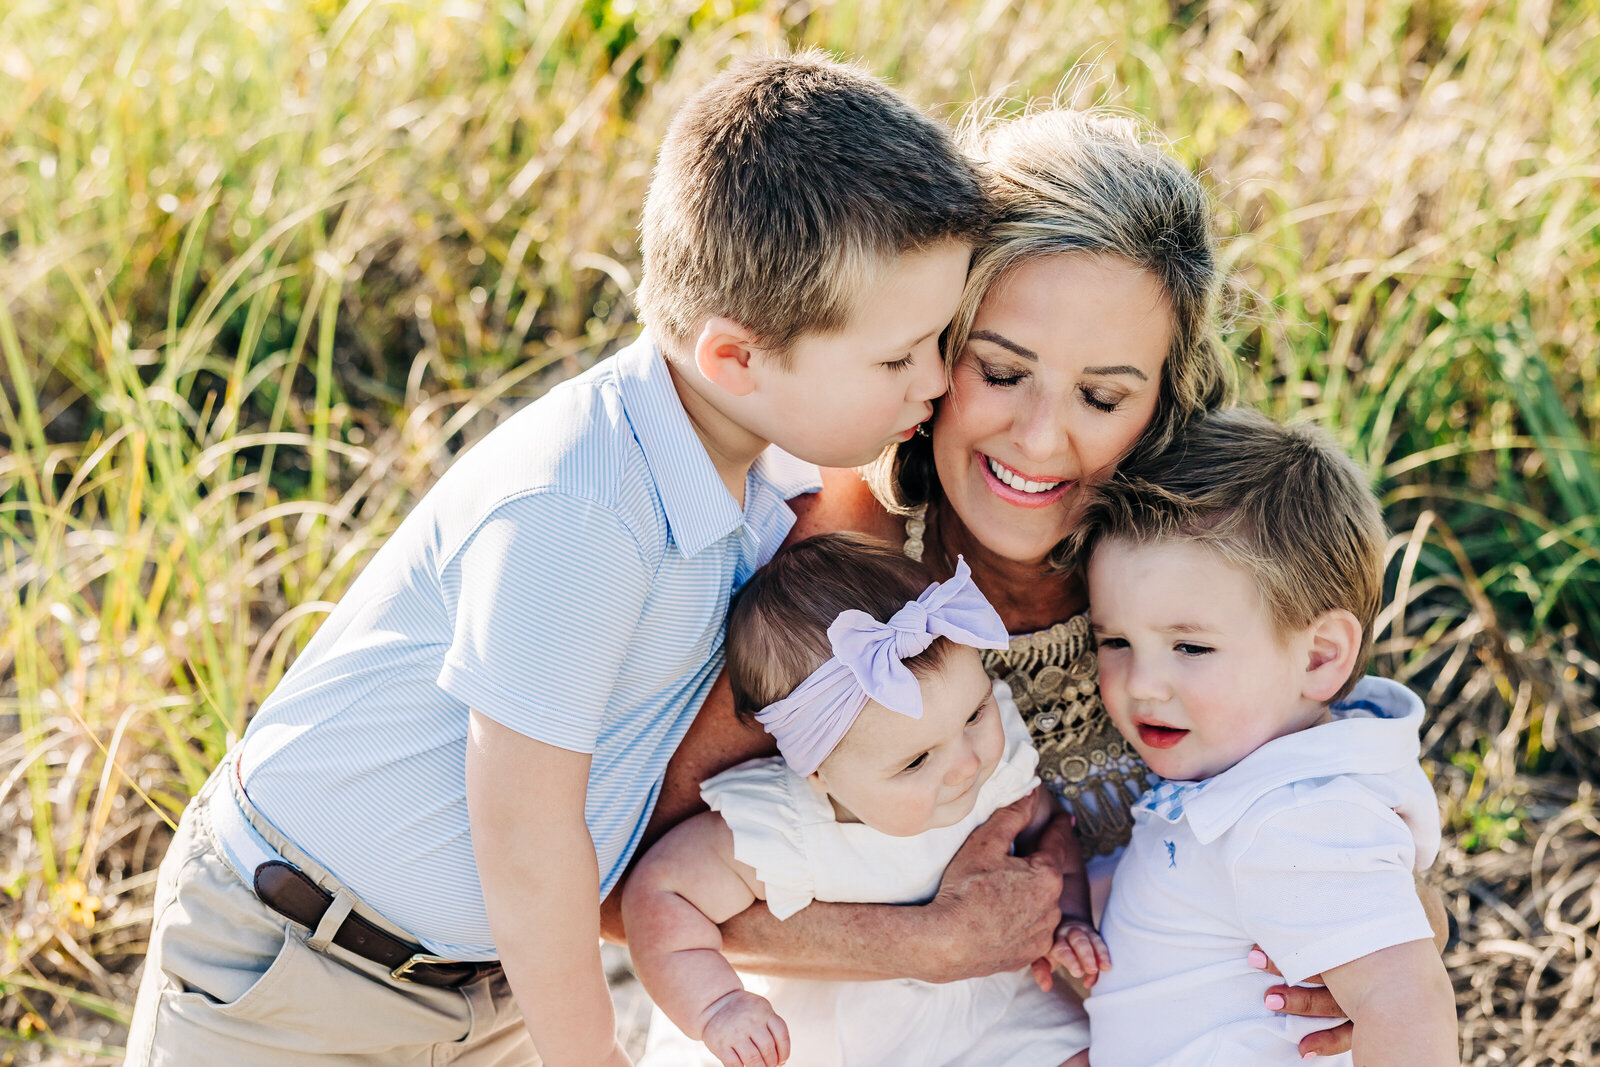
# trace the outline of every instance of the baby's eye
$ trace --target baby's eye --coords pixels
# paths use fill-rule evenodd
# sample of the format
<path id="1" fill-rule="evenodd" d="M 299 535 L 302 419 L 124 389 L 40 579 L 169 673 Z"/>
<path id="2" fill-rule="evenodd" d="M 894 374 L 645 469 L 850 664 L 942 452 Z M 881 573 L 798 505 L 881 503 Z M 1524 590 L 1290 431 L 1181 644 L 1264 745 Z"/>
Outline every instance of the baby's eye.
<path id="1" fill-rule="evenodd" d="M 1212 647 L 1201 644 L 1190 642 L 1181 642 L 1174 645 L 1175 650 L 1186 656 L 1196 657 L 1215 651 Z"/>
<path id="2" fill-rule="evenodd" d="M 1123 397 L 1104 391 L 1085 387 L 1080 389 L 1080 393 L 1085 403 L 1097 410 L 1106 413 L 1114 412 L 1119 406 Z"/>
<path id="3" fill-rule="evenodd" d="M 923 765 L 927 759 L 927 753 L 923 753 L 906 765 L 904 771 L 912 771 Z"/>
<path id="4" fill-rule="evenodd" d="M 1097 637 L 1097 646 L 1103 649 L 1119 649 L 1128 647 L 1128 640 L 1122 637 L 1106 636 Z"/>
<path id="5" fill-rule="evenodd" d="M 974 725 L 982 719 L 984 712 L 984 707 L 980 706 L 977 710 L 976 709 L 966 722 L 968 726 Z"/>
<path id="6" fill-rule="evenodd" d="M 882 366 L 892 371 L 899 371 L 907 369 L 911 366 L 914 360 L 914 354 L 909 353 L 897 360 L 883 362 Z"/>

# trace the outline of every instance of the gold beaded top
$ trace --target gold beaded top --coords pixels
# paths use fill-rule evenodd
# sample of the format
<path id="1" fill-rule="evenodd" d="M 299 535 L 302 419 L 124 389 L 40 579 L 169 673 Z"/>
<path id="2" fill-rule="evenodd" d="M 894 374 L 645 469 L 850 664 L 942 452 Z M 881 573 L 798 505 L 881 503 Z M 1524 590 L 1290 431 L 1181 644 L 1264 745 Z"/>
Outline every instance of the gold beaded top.
<path id="1" fill-rule="evenodd" d="M 1008 684 L 1040 754 L 1039 775 L 1072 815 L 1086 856 L 1107 854 L 1128 842 L 1132 824 L 1131 807 L 1151 782 L 1151 772 L 1113 726 L 1100 699 L 1097 683 L 1097 657 L 1087 615 L 1079 614 L 1043 630 L 1012 637 L 1007 650 L 979 650 L 989 676 Z M 920 508 L 907 520 L 904 554 L 920 561 L 924 552 L 925 508 Z"/>

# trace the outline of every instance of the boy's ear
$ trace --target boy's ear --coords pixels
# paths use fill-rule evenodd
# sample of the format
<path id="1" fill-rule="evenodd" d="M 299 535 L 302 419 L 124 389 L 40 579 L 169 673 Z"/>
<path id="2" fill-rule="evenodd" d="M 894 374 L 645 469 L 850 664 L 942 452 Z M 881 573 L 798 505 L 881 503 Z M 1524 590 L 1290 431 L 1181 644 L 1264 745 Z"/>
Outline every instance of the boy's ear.
<path id="1" fill-rule="evenodd" d="M 745 396 L 755 390 L 755 381 L 751 373 L 751 364 L 760 351 L 756 336 L 739 322 L 723 316 L 713 316 L 705 322 L 694 346 L 695 364 L 704 378 L 734 396 Z"/>
<path id="2" fill-rule="evenodd" d="M 1336 609 L 1324 613 L 1312 621 L 1309 628 L 1309 647 L 1303 696 L 1319 703 L 1329 702 L 1349 677 L 1362 646 L 1363 628 L 1353 613 L 1345 609 Z"/>

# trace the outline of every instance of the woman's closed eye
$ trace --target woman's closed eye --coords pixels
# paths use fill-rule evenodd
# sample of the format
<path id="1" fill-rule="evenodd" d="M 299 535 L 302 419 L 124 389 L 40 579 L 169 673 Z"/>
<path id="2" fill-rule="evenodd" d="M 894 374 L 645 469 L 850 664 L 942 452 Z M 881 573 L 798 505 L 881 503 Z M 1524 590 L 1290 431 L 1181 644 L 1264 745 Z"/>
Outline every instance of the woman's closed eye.
<path id="1" fill-rule="evenodd" d="M 980 358 L 975 360 L 980 374 L 984 382 L 989 385 L 1003 388 L 1018 385 L 1026 376 L 1026 372 L 1015 368 L 994 364 Z"/>
<path id="2" fill-rule="evenodd" d="M 1110 413 L 1115 411 L 1122 403 L 1124 396 L 1107 390 L 1085 386 L 1079 388 L 1080 396 L 1087 405 L 1103 413 Z"/>

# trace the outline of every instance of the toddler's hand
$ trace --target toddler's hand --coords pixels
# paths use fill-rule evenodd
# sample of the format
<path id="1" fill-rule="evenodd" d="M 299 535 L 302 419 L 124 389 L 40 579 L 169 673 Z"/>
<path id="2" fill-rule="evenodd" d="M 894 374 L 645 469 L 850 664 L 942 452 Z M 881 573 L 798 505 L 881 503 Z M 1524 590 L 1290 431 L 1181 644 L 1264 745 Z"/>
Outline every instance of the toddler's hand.
<path id="1" fill-rule="evenodd" d="M 1053 946 L 1048 957 L 1049 963 L 1063 968 L 1090 988 L 1094 986 L 1101 971 L 1112 967 L 1109 950 L 1092 924 L 1080 919 L 1065 919 L 1058 926 Z"/>
<path id="2" fill-rule="evenodd" d="M 707 1009 L 708 1016 L 702 1032 L 702 1041 L 725 1067 L 778 1067 L 789 1058 L 790 1043 L 786 1025 L 766 999 L 745 990 L 736 990 L 720 998 Z"/>

